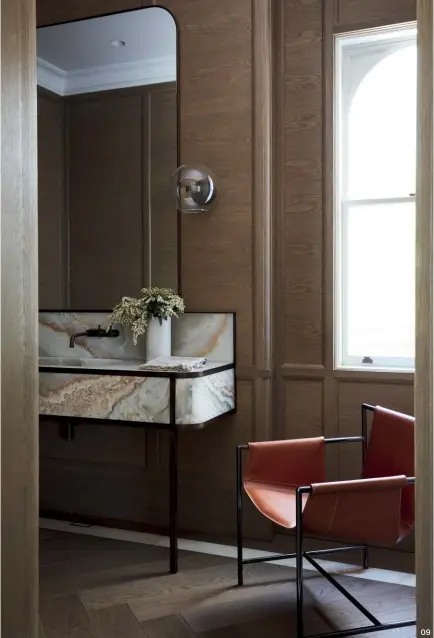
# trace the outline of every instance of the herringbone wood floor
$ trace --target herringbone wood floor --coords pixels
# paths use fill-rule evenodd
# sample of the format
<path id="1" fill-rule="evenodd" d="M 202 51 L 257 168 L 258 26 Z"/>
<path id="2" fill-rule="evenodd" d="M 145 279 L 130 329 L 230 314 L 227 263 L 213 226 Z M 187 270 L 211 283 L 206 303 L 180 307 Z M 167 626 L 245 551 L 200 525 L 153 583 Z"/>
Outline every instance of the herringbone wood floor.
<path id="1" fill-rule="evenodd" d="M 236 588 L 236 566 L 234 560 L 197 553 L 181 552 L 180 571 L 175 575 L 168 575 L 168 549 L 58 532 L 41 531 L 40 560 L 40 638 L 265 638 L 289 638 L 295 635 L 295 603 L 294 570 L 269 564 L 257 564 L 246 568 L 245 587 Z M 364 624 L 364 619 L 331 585 L 311 572 L 307 572 L 305 628 L 310 634 Z M 346 587 L 383 620 L 393 621 L 414 617 L 414 588 L 343 577 Z M 373 636 L 408 638 L 415 636 L 415 628 L 377 633 Z"/>

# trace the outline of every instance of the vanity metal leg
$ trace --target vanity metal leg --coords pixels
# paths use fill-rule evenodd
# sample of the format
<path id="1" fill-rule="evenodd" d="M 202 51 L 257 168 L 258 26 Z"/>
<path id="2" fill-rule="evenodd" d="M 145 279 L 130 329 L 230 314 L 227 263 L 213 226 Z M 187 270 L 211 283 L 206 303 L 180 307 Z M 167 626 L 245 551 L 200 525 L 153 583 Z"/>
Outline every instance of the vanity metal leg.
<path id="1" fill-rule="evenodd" d="M 59 423 L 58 427 L 59 435 L 62 439 L 70 442 L 74 440 L 75 430 L 75 424 L 69 420 L 65 421 L 62 419 Z"/>
<path id="2" fill-rule="evenodd" d="M 175 574 L 178 570 L 178 433 L 177 428 L 174 428 L 170 435 L 170 572 Z"/>
<path id="3" fill-rule="evenodd" d="M 178 430 L 176 426 L 176 379 L 170 378 L 170 421 L 172 428 L 170 435 L 169 471 L 170 475 L 170 502 L 169 506 L 170 526 L 170 573 L 177 573 L 178 569 Z"/>

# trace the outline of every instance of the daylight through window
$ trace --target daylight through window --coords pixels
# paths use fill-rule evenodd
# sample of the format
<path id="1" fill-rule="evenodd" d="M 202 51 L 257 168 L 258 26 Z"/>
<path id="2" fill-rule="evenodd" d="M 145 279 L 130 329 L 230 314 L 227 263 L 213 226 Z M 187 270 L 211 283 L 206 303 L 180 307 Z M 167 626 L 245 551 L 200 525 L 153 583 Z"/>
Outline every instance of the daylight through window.
<path id="1" fill-rule="evenodd" d="M 336 354 L 336 367 L 350 367 L 402 369 L 414 368 L 415 328 L 415 220 L 417 57 L 415 25 L 390 29 L 338 36 L 336 40 L 335 61 L 335 228 Z"/>

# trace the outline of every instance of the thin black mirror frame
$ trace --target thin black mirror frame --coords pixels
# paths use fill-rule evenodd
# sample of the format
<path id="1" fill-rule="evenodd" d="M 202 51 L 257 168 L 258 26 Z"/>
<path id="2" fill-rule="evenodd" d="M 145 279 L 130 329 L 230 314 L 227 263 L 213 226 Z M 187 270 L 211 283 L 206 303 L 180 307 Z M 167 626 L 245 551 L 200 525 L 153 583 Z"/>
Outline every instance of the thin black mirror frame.
<path id="1" fill-rule="evenodd" d="M 180 31 L 179 24 L 174 14 L 164 6 L 156 4 L 148 7 L 142 7 L 118 11 L 103 13 L 87 17 L 80 18 L 73 20 L 67 20 L 46 24 L 36 28 L 36 32 L 52 27 L 64 24 L 73 24 L 110 16 L 121 15 L 158 8 L 167 12 L 171 17 L 175 25 L 176 33 L 176 147 L 177 167 L 181 166 L 181 146 L 180 123 L 181 92 L 180 79 Z M 177 293 L 182 297 L 181 257 L 181 214 L 176 206 L 175 195 L 174 196 L 174 206 L 176 207 L 177 231 Z M 63 310 L 74 311 L 74 308 L 66 308 Z"/>

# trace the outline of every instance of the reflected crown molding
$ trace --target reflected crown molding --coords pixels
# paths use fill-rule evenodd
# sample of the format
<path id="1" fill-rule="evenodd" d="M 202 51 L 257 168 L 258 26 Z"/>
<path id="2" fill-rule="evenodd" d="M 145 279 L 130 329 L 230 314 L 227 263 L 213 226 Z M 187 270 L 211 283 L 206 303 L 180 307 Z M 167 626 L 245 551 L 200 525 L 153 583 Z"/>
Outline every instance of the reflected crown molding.
<path id="1" fill-rule="evenodd" d="M 102 66 L 67 72 L 53 65 L 41 58 L 37 58 L 37 77 L 38 85 L 59 95 L 64 96 L 122 88 L 177 81 L 176 62 L 172 56 L 163 57 L 127 63 Z"/>

